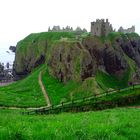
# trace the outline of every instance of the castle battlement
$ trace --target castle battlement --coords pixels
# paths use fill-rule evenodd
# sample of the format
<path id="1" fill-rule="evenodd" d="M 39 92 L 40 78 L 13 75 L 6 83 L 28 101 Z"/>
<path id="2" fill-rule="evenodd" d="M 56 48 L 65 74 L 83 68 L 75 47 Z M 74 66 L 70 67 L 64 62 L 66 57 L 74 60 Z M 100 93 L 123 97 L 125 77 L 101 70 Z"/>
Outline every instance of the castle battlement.
<path id="1" fill-rule="evenodd" d="M 106 36 L 111 32 L 113 31 L 112 24 L 109 23 L 108 19 L 104 20 L 105 19 L 96 19 L 96 22 L 91 22 L 91 33 L 95 36 Z"/>
<path id="2" fill-rule="evenodd" d="M 96 21 L 91 22 L 91 34 L 95 36 L 107 36 L 110 32 L 114 32 L 113 31 L 112 23 L 111 25 L 108 19 L 104 20 L 106 19 L 96 19 Z M 130 27 L 132 28 L 125 29 L 122 27 L 119 28 L 118 32 L 127 33 L 131 33 L 135 32 L 135 26 Z"/>

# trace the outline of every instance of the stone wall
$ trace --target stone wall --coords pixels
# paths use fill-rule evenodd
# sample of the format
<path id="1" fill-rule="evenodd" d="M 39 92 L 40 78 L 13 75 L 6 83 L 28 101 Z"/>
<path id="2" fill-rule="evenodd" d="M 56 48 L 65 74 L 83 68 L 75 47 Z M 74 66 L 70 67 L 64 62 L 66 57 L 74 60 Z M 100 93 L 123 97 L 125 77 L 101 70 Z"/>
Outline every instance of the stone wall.
<path id="1" fill-rule="evenodd" d="M 122 27 L 121 26 L 118 30 L 118 32 L 127 33 L 134 33 L 135 31 L 135 26 L 130 27 L 132 28 L 125 29 Z"/>
<path id="2" fill-rule="evenodd" d="M 108 22 L 108 19 L 106 19 L 106 21 L 103 19 L 99 20 L 98 18 L 96 21 L 97 22 L 91 22 L 91 34 L 95 36 L 106 36 L 111 32 L 113 31 L 112 25 Z"/>
<path id="3" fill-rule="evenodd" d="M 48 32 L 78 32 L 83 33 L 88 31 L 84 28 L 85 29 L 81 29 L 79 26 L 75 29 L 71 28 L 73 27 L 67 26 L 62 28 L 59 26 L 53 26 L 51 30 L 50 26 L 48 29 Z"/>

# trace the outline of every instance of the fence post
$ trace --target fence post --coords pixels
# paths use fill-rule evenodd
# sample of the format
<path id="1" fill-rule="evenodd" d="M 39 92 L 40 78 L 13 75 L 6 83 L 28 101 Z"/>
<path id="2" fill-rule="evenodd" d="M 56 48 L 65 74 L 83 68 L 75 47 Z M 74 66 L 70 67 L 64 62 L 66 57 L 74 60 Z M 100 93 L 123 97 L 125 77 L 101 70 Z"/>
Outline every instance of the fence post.
<path id="1" fill-rule="evenodd" d="M 60 103 L 62 104 L 62 108 L 64 103 L 64 102 Z"/>
<path id="2" fill-rule="evenodd" d="M 96 93 L 93 97 L 93 100 L 97 101 L 97 96 Z"/>
<path id="3" fill-rule="evenodd" d="M 135 89 L 135 85 L 133 83 L 133 91 Z"/>
<path id="4" fill-rule="evenodd" d="M 118 87 L 118 93 L 120 93 L 120 89 Z"/>
<path id="5" fill-rule="evenodd" d="M 55 105 L 51 105 L 51 107 L 48 112 L 50 113 L 48 114 L 52 114 L 54 106 Z M 51 112 L 51 110 L 52 110 L 52 111 Z"/>
<path id="6" fill-rule="evenodd" d="M 39 113 L 38 110 L 33 111 L 36 113 L 34 114 L 38 114 Z"/>
<path id="7" fill-rule="evenodd" d="M 63 110 L 63 108 L 64 102 L 60 103 L 62 104 L 62 109 L 60 106 L 60 112 L 64 111 Z"/>
<path id="8" fill-rule="evenodd" d="M 83 97 L 83 103 L 85 101 L 85 97 Z"/>
<path id="9" fill-rule="evenodd" d="M 74 102 L 73 98 L 71 102 L 71 103 L 73 107 Z"/>
<path id="10" fill-rule="evenodd" d="M 105 93 L 107 96 L 109 92 L 108 93 L 108 88 Z"/>

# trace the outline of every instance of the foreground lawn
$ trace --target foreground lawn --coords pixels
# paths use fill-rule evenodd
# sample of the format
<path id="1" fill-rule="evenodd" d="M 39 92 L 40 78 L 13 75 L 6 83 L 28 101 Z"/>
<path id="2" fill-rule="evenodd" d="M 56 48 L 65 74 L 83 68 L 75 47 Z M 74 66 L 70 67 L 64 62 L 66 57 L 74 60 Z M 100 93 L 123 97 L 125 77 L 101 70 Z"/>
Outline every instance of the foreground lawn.
<path id="1" fill-rule="evenodd" d="M 90 112 L 73 114 L 67 113 L 56 115 L 43 116 L 35 115 L 21 115 L 19 112 L 21 111 L 1 110 L 0 111 L 0 140 L 139 140 L 140 136 L 140 131 L 139 133 L 140 127 L 140 109 L 121 108 L 123 109 L 104 110 L 106 111 Z"/>
<path id="2" fill-rule="evenodd" d="M 38 75 L 40 71 L 43 67 L 38 67 L 40 68 L 35 69 L 31 74 L 24 79 L 16 82 L 8 86 L 2 87 L 0 87 L 0 106 L 8 106 L 25 107 L 35 107 L 45 105 L 45 101 L 42 92 L 38 83 Z"/>

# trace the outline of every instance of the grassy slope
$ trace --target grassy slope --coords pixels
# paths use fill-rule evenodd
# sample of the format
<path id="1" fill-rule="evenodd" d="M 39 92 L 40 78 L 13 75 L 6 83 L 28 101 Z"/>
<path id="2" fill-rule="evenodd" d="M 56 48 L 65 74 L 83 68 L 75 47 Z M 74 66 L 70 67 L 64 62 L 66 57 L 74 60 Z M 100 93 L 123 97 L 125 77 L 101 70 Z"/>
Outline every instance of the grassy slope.
<path id="1" fill-rule="evenodd" d="M 24 79 L 20 81 L 18 81 L 8 86 L 4 87 L 0 87 L 0 105 L 3 106 L 8 106 L 25 107 L 33 107 L 45 105 L 45 101 L 39 85 L 38 82 L 38 76 L 39 72 L 42 68 L 43 67 L 38 67 L 40 68 L 35 69 L 31 74 Z"/>
<path id="2" fill-rule="evenodd" d="M 83 99 L 77 101 L 77 104 L 75 101 L 75 105 L 80 105 L 80 106 L 84 104 L 93 104 L 97 102 L 105 102 L 102 104 L 100 104 L 102 109 L 103 108 L 105 107 L 105 103 L 106 101 L 111 103 L 110 105 L 114 103 L 117 103 L 118 101 L 119 105 L 123 106 L 130 105 L 128 106 L 140 105 L 140 101 L 138 100 L 134 100 L 134 101 L 131 99 L 130 98 L 133 97 L 133 98 L 139 95 L 140 95 L 140 87 L 139 85 L 133 90 L 132 86 L 130 89 L 130 87 L 125 89 L 120 90 L 120 92 L 115 92 L 115 93 L 104 96 L 97 98 L 97 100 L 93 100 L 93 98 L 89 99 L 90 100 L 83 101 Z M 129 98 L 129 99 L 130 100 L 124 103 L 122 102 L 124 102 L 124 98 Z M 65 105 L 68 106 L 72 104 L 70 104 Z M 134 102 L 131 102 L 132 101 Z"/>
<path id="3" fill-rule="evenodd" d="M 47 43 L 50 48 L 50 45 L 55 41 L 60 39 L 64 37 L 65 39 L 65 37 L 68 38 L 73 38 L 75 36 L 73 32 L 42 32 L 40 33 L 33 33 L 24 38 L 23 40 L 19 41 L 17 45 L 18 45 L 17 50 L 18 52 L 22 53 L 26 51 L 26 50 L 29 46 L 27 46 L 27 42 L 28 43 L 32 44 L 34 42 L 38 42 L 42 43 L 40 42 L 47 40 Z M 33 49 L 36 49 L 36 46 L 32 45 L 31 46 L 35 48 Z M 41 46 L 43 44 L 40 44 L 40 48 Z"/>
<path id="4" fill-rule="evenodd" d="M 97 82 L 103 90 L 106 90 L 110 88 L 116 89 L 121 88 L 125 88 L 129 85 L 126 83 L 128 83 L 130 72 L 131 74 L 131 70 L 129 68 L 125 73 L 125 74 L 121 80 L 119 80 L 114 76 L 107 74 L 103 72 L 99 71 L 96 73 L 96 80 Z"/>
<path id="5" fill-rule="evenodd" d="M 31 75 L 24 79 L 16 83 L 14 83 L 6 87 L 1 87 L 0 90 L 0 94 L 1 96 L 0 101 L 0 105 L 7 106 L 15 106 L 19 107 L 38 106 L 45 105 L 45 102 L 42 93 L 38 84 L 38 76 L 40 69 L 44 69 L 44 66 L 43 66 L 34 71 Z M 92 81 L 96 79 L 91 78 L 86 81 L 82 83 L 75 83 L 71 81 L 70 81 L 65 84 L 61 83 L 57 80 L 50 76 L 47 72 L 48 71 L 43 70 L 42 79 L 43 83 L 45 86 L 52 104 L 54 105 L 58 104 L 63 101 L 64 102 L 68 101 L 73 98 L 80 98 L 89 96 L 93 94 L 94 94 L 95 90 L 98 90 L 97 92 L 98 94 L 102 93 L 102 91 L 98 89 L 97 89 L 96 84 Z M 114 100 L 121 97 L 122 96 L 126 96 L 139 93 L 139 89 L 131 90 L 131 89 L 127 91 L 121 91 L 121 93 L 107 96 L 105 97 L 100 98 L 99 100 Z M 105 75 L 100 74 L 101 78 L 100 80 L 98 76 L 97 82 L 102 83 L 105 88 L 109 86 L 115 87 L 118 83 L 109 77 L 103 76 Z"/>
<path id="6" fill-rule="evenodd" d="M 44 70 L 42 76 L 42 81 L 45 86 L 47 92 L 52 104 L 55 105 L 60 104 L 62 102 L 66 102 L 73 99 L 81 98 L 93 95 L 94 94 L 100 94 L 102 91 L 97 84 L 94 78 L 93 77 L 91 78 L 86 79 L 84 82 L 78 82 L 70 81 L 65 84 L 64 84 L 60 82 L 56 79 L 49 75 L 47 71 Z"/>
<path id="7" fill-rule="evenodd" d="M 42 77 L 42 81 L 46 88 L 46 90 L 48 93 L 48 95 L 51 101 L 51 103 L 55 105 L 61 103 L 59 102 L 64 101 L 68 100 L 66 98 L 69 93 L 73 90 L 79 86 L 77 82 L 77 84 L 71 81 L 69 81 L 66 85 L 60 82 L 49 75 L 47 71 L 43 71 Z"/>
<path id="8" fill-rule="evenodd" d="M 65 113 L 58 115 L 52 115 L 46 116 L 44 115 L 40 116 L 35 115 L 29 116 L 20 114 L 16 111 L 0 110 L 0 139 L 3 140 L 16 140 L 14 139 L 23 140 L 53 140 L 51 139 L 60 140 L 64 139 L 69 140 L 94 140 L 92 139 L 101 140 L 110 140 L 108 139 L 115 140 L 131 140 L 133 139 L 138 140 L 140 137 L 140 132 L 139 134 L 140 126 L 140 121 L 139 116 L 140 118 L 140 113 L 139 109 L 129 109 L 121 108 L 123 109 L 118 109 L 108 110 L 96 112 L 91 112 L 79 113 L 75 114 Z"/>

